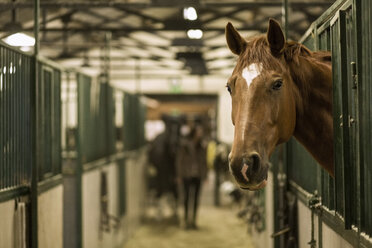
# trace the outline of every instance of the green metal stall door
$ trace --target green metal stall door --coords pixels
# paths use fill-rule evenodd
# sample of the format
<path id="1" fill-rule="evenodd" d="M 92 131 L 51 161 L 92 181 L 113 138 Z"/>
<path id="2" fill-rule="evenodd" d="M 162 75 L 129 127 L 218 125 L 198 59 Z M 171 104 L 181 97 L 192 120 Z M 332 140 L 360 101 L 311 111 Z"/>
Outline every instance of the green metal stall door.
<path id="1" fill-rule="evenodd" d="M 124 110 L 123 117 L 124 115 L 123 136 L 124 150 L 126 151 L 133 150 L 139 148 L 145 144 L 144 128 L 144 124 L 146 117 L 146 110 L 144 105 L 142 104 L 138 95 L 133 95 L 125 92 L 123 102 L 124 100 Z"/>
<path id="2" fill-rule="evenodd" d="M 61 73 L 60 69 L 52 67 L 45 62 L 38 62 L 39 75 L 38 94 L 37 102 L 38 114 L 37 124 L 38 134 L 38 159 L 39 181 L 61 173 L 61 121 Z"/>
<path id="3" fill-rule="evenodd" d="M 78 107 L 79 137 L 81 157 L 82 163 L 90 162 L 104 157 L 114 153 L 115 151 L 115 143 L 114 104 L 113 91 L 110 85 L 97 82 L 92 82 L 92 78 L 83 74 L 79 73 L 77 74 L 78 88 Z"/>
<path id="4" fill-rule="evenodd" d="M 296 142 L 290 141 L 288 145 L 288 179 L 295 182 L 311 194 L 314 189 L 319 190 L 323 205 L 329 210 L 335 210 L 337 214 L 332 220 L 344 224 L 345 229 L 349 229 L 353 226 L 368 235 L 372 236 L 372 214 L 371 210 L 372 202 L 372 110 L 372 51 L 371 47 L 372 41 L 372 2 L 368 0 L 353 1 L 349 0 L 343 1 L 339 0 L 314 23 L 302 40 L 304 44 L 312 50 L 329 50 L 332 54 L 333 86 L 334 151 L 335 158 L 335 179 L 331 178 L 327 173 L 319 169 L 317 173 L 312 168 L 313 161 Z M 313 182 L 302 177 L 298 172 L 313 175 Z M 348 240 L 359 244 L 359 240 Z M 367 241 L 362 239 L 362 243 Z"/>
<path id="5" fill-rule="evenodd" d="M 357 10 L 358 16 L 358 26 L 360 27 L 360 31 L 358 34 L 358 43 L 356 43 L 358 49 L 358 102 L 359 116 L 358 120 L 359 128 L 359 137 L 361 137 L 359 141 L 360 163 L 361 211 L 361 230 L 372 236 L 372 213 L 371 209 L 372 203 L 372 44 L 372 1 L 368 0 L 363 0 Z"/>
<path id="6" fill-rule="evenodd" d="M 31 105 L 29 92 L 33 78 L 31 70 L 33 62 L 33 58 L 17 51 L 0 42 L 0 191 L 15 188 L 22 186 L 29 186 L 31 173 L 31 144 L 30 111 Z"/>

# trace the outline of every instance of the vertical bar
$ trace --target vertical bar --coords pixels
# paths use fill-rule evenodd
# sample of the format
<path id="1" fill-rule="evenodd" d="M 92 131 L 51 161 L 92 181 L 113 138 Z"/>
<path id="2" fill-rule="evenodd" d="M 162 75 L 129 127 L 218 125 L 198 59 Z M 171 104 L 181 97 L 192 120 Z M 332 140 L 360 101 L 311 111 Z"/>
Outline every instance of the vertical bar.
<path id="1" fill-rule="evenodd" d="M 20 125 L 20 121 L 21 116 L 20 109 L 20 96 L 19 81 L 18 72 L 16 68 L 16 62 L 20 54 L 16 53 L 14 57 L 13 66 L 14 79 L 15 83 L 16 93 L 16 99 L 15 103 L 16 109 L 15 115 L 16 113 L 16 136 L 17 136 L 16 140 L 15 149 L 16 169 L 14 179 L 15 185 L 20 185 L 19 176 L 19 171 L 21 158 L 20 149 L 21 140 Z"/>
<path id="2" fill-rule="evenodd" d="M 4 149 L 5 145 L 5 121 L 6 123 L 5 116 L 6 111 L 5 104 L 5 80 L 3 72 L 4 60 L 4 49 L 1 45 L 0 48 L 0 85 L 1 89 L 0 94 L 1 102 L 0 109 L 1 107 L 0 116 L 0 121 L 1 125 L 0 132 L 0 144 L 1 152 L 0 150 L 1 155 L 0 160 L 0 170 L 1 176 L 0 185 L 0 189 L 4 189 L 5 187 L 5 153 Z"/>
<path id="3" fill-rule="evenodd" d="M 282 7 L 282 24 L 284 28 L 284 33 L 285 39 L 288 39 L 288 9 L 289 11 L 288 4 L 288 0 L 283 0 Z"/>
<path id="4" fill-rule="evenodd" d="M 22 137 L 20 149 L 20 155 L 22 158 L 20 164 L 20 174 L 19 179 L 22 184 L 25 184 L 23 178 L 23 169 L 25 165 L 26 155 L 25 157 L 25 152 L 24 148 L 26 143 L 25 122 L 26 122 L 25 113 L 25 105 L 24 92 L 25 88 L 24 81 L 24 77 L 25 71 L 23 70 L 24 56 L 25 55 L 21 54 L 18 61 L 17 62 L 17 68 L 19 75 L 20 98 L 20 113 L 21 117 L 20 124 L 21 137 Z"/>
<path id="5" fill-rule="evenodd" d="M 77 247 L 83 247 L 82 230 L 82 172 L 82 149 L 81 145 L 83 130 L 82 122 L 83 118 L 84 111 L 82 111 L 84 97 L 82 97 L 84 89 L 82 79 L 84 79 L 80 73 L 77 76 L 77 125 L 76 146 L 77 156 L 76 179 L 76 190 L 77 188 L 76 197 L 77 209 L 76 213 L 77 219 L 76 223 L 77 227 Z"/>
<path id="6" fill-rule="evenodd" d="M 343 141 L 344 169 L 343 177 L 344 193 L 343 201 L 344 209 L 343 214 L 345 222 L 345 229 L 350 229 L 352 224 L 351 212 L 352 210 L 352 196 L 351 187 L 346 183 L 352 182 L 349 176 L 352 176 L 352 169 L 351 163 L 352 163 L 349 150 L 351 146 L 350 139 L 350 134 L 348 126 L 349 109 L 348 102 L 348 76 L 347 69 L 348 71 L 347 58 L 347 44 L 346 21 L 346 12 L 340 9 L 339 14 L 339 29 L 341 65 L 342 98 L 343 120 L 344 125 L 343 130 Z"/>
<path id="7" fill-rule="evenodd" d="M 17 109 L 17 97 L 18 99 L 17 92 L 18 94 L 15 79 L 15 75 L 13 69 L 14 65 L 13 65 L 15 58 L 15 53 L 16 52 L 12 51 L 11 56 L 11 62 L 9 66 L 11 80 L 12 90 L 12 100 L 13 108 L 12 113 L 13 117 L 12 130 L 13 130 L 12 137 L 12 172 L 11 179 L 13 188 L 15 185 L 16 187 L 16 183 L 15 178 L 17 169 L 17 146 L 17 141 L 18 137 L 17 128 L 17 114 L 18 116 Z"/>
<path id="8" fill-rule="evenodd" d="M 9 104 L 9 85 L 7 73 L 8 55 L 8 49 L 5 49 L 5 58 L 3 70 L 4 75 L 4 79 L 5 105 L 5 116 L 6 114 L 5 121 L 5 157 L 5 188 L 9 187 L 9 148 L 9 115 L 10 111 Z"/>
<path id="9" fill-rule="evenodd" d="M 3 62 L 3 56 L 4 50 L 3 52 L 3 48 L 0 44 L 0 156 L 0 189 L 4 188 L 3 182 L 4 178 L 4 160 L 3 162 L 4 156 L 4 117 L 3 115 L 5 111 L 4 106 L 3 86 L 3 76 L 2 72 Z"/>
<path id="10" fill-rule="evenodd" d="M 13 186 L 12 177 L 12 172 L 14 163 L 13 160 L 13 156 L 14 150 L 13 152 L 14 129 L 13 131 L 14 125 L 14 103 L 13 105 L 14 98 L 13 93 L 12 76 L 10 73 L 10 68 L 12 57 L 12 51 L 8 50 L 7 72 L 8 78 L 8 84 L 9 88 L 8 92 L 9 108 L 9 124 L 8 128 L 9 136 L 9 146 L 8 144 L 9 149 L 9 153 L 8 174 L 8 187 L 12 187 Z"/>
<path id="11" fill-rule="evenodd" d="M 39 48 L 39 14 L 40 0 L 34 0 L 34 32 L 35 42 L 34 49 L 33 66 L 33 70 L 34 76 L 31 82 L 30 97 L 30 106 L 31 110 L 30 113 L 31 141 L 31 150 L 32 148 L 31 160 L 32 171 L 31 186 L 31 248 L 38 248 L 38 184 L 38 168 L 37 164 L 38 160 L 37 137 L 37 112 L 38 114 L 37 105 L 37 100 L 39 96 L 38 94 L 37 87 L 39 80 L 38 62 Z"/>
<path id="12" fill-rule="evenodd" d="M 20 107 L 20 94 L 19 81 L 18 72 L 16 68 L 16 62 L 20 54 L 16 53 L 14 57 L 13 66 L 13 71 L 15 79 L 14 78 L 15 83 L 16 93 L 16 99 L 15 103 L 16 107 L 16 113 L 15 111 L 16 117 L 16 134 L 17 138 L 16 139 L 15 149 L 16 155 L 15 153 L 16 164 L 16 168 L 14 177 L 15 185 L 20 185 L 19 175 L 20 175 L 19 171 L 20 167 L 21 154 L 20 153 L 20 147 L 21 141 L 20 143 L 21 138 L 20 127 L 21 118 Z"/>
<path id="13" fill-rule="evenodd" d="M 357 132 L 355 136 L 356 140 L 356 154 L 357 158 L 356 165 L 356 177 L 354 178 L 356 185 L 356 223 L 355 223 L 360 231 L 362 227 L 362 221 L 361 190 L 362 189 L 361 182 L 361 172 L 363 167 L 362 165 L 364 156 L 363 151 L 363 145 L 362 141 L 364 138 L 364 126 L 360 114 L 361 112 L 363 116 L 363 98 L 359 102 L 359 96 L 362 96 L 363 92 L 359 84 L 363 80 L 362 67 L 363 46 L 362 41 L 363 37 L 361 28 L 363 24 L 361 17 L 362 16 L 361 1 L 353 0 L 353 6 L 352 10 L 353 24 L 352 29 L 356 31 L 352 41 L 354 45 L 354 54 L 356 54 L 357 68 L 357 82 L 358 88 L 354 95 L 355 95 L 356 104 Z"/>

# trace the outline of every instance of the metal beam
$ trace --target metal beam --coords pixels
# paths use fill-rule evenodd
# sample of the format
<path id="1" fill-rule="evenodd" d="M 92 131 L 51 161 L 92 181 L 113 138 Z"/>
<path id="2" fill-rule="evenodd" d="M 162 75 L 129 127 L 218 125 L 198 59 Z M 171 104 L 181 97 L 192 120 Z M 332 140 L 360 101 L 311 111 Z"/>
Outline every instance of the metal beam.
<path id="1" fill-rule="evenodd" d="M 40 8 L 101 8 L 105 7 L 120 8 L 141 8 L 139 9 L 148 8 L 178 7 L 186 7 L 190 5 L 186 0 L 184 3 L 169 1 L 165 3 L 145 3 L 133 2 L 111 1 L 86 1 L 82 2 L 72 1 L 66 2 L 48 1 L 44 1 L 40 3 Z M 234 2 L 222 2 L 218 1 L 212 2 L 202 2 L 197 3 L 193 3 L 193 7 L 205 7 L 203 8 L 216 7 L 218 8 L 223 7 L 246 7 L 250 8 L 267 7 L 281 7 L 282 3 L 277 1 L 257 2 L 236 1 Z M 327 7 L 331 5 L 335 1 L 317 1 L 307 2 L 299 1 L 291 2 L 291 6 L 300 7 L 298 8 L 309 7 Z M 34 4 L 31 2 L 22 2 L 19 1 L 15 2 L 0 2 L 0 9 L 25 8 L 33 8 Z"/>
<path id="2" fill-rule="evenodd" d="M 137 28 L 131 27 L 123 27 L 117 28 L 97 26 L 88 26 L 84 27 L 68 27 L 67 31 L 72 32 L 88 33 L 93 32 L 109 32 L 121 34 L 119 33 L 145 32 L 171 31 L 185 31 L 185 29 L 181 28 L 174 27 L 170 28 L 157 28 L 141 27 Z M 256 31 L 265 32 L 266 28 L 259 27 L 255 25 L 248 25 L 240 28 L 239 27 L 239 31 Z M 58 28 L 40 28 L 40 31 L 45 32 L 63 32 L 67 30 L 62 27 Z M 211 27 L 209 28 L 200 28 L 205 32 L 225 32 L 224 28 Z M 32 28 L 25 28 L 18 31 L 32 31 Z M 297 28 L 294 30 L 300 32 L 305 29 Z"/>
<path id="3" fill-rule="evenodd" d="M 141 13 L 139 10 L 130 9 L 126 7 L 117 7 L 117 9 L 118 9 L 125 12 L 126 13 L 137 16 L 141 17 L 143 19 L 149 20 L 155 23 L 163 23 L 163 20 L 159 19 L 149 15 Z"/>
<path id="4" fill-rule="evenodd" d="M 203 25 L 207 24 L 213 21 L 217 20 L 221 18 L 232 18 L 232 16 L 242 11 L 244 11 L 248 8 L 243 7 L 245 8 L 238 8 L 232 11 L 226 13 L 222 13 L 218 11 L 214 11 L 212 12 L 216 15 L 206 20 L 202 21 Z M 244 20 L 241 20 L 239 19 L 240 22 L 244 22 Z"/>

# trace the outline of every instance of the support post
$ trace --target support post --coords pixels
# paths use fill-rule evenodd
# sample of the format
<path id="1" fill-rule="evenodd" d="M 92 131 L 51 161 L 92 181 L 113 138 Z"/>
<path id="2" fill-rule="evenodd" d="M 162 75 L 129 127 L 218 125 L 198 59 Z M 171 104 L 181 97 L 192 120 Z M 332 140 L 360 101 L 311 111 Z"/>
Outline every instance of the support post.
<path id="1" fill-rule="evenodd" d="M 38 110 L 37 109 L 37 100 L 39 96 L 38 93 L 37 88 L 39 80 L 38 62 L 39 46 L 39 10 L 40 0 L 34 0 L 34 32 L 35 40 L 33 62 L 33 70 L 34 76 L 30 86 L 30 109 L 31 147 L 32 151 L 31 156 L 31 168 L 32 172 L 31 183 L 31 240 L 31 248 L 38 248 L 38 153 L 39 155 L 38 146 L 37 117 Z"/>

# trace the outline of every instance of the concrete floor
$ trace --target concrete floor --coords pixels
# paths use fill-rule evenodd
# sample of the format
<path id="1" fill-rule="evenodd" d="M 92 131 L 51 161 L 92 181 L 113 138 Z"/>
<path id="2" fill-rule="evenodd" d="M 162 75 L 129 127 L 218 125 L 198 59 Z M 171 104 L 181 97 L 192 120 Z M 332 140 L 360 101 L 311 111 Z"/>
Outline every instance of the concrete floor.
<path id="1" fill-rule="evenodd" d="M 214 208 L 216 207 L 202 205 L 198 217 L 199 230 L 186 230 L 169 220 L 157 221 L 153 221 L 143 225 L 139 228 L 133 237 L 125 244 L 123 248 L 253 248 L 249 235 L 247 233 L 247 226 L 240 220 L 236 216 L 236 212 L 228 208 Z"/>

